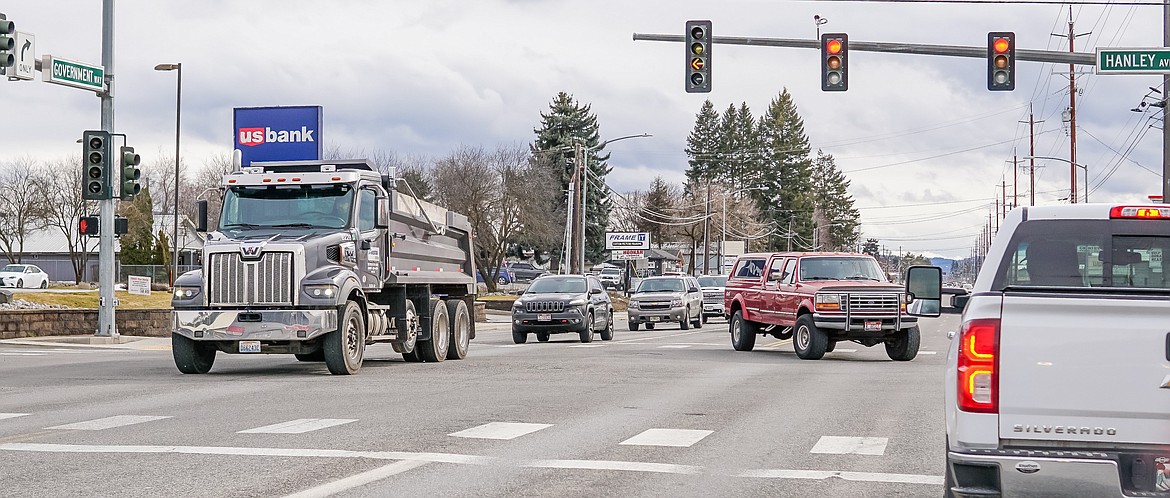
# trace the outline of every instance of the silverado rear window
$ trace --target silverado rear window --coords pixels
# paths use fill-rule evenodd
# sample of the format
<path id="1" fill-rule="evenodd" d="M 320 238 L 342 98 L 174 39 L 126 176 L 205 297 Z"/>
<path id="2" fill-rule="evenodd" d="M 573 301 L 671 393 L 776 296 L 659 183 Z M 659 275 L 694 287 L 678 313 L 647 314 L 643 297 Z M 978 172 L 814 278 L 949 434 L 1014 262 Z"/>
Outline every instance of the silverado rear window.
<path id="1" fill-rule="evenodd" d="M 1002 290 L 1006 287 L 1134 288 L 1139 289 L 1170 289 L 1169 268 L 1163 267 L 1164 255 L 1170 252 L 1170 223 L 1160 220 L 1037 220 L 1022 223 L 1012 237 L 1004 260 L 998 269 L 993 285 L 993 290 Z"/>

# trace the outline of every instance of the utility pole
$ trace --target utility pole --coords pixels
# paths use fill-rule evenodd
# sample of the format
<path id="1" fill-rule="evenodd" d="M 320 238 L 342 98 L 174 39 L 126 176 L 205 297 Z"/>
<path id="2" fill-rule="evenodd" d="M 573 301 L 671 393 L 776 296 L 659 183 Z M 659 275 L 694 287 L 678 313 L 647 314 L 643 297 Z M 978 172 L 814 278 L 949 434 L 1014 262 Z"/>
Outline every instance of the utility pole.
<path id="1" fill-rule="evenodd" d="M 571 182 L 574 186 L 572 204 L 573 221 L 571 225 L 570 252 L 570 274 L 584 274 L 583 261 L 584 248 L 582 246 L 584 238 L 580 232 L 583 224 L 583 178 L 581 164 L 582 153 L 580 144 L 576 143 L 574 147 L 574 172 Z"/>
<path id="2" fill-rule="evenodd" d="M 1001 182 L 1001 195 L 1002 203 L 1001 201 L 1002 209 L 1002 218 L 1006 218 L 1006 215 L 1008 210 L 1008 206 L 1006 202 L 1006 179 Z"/>
<path id="3" fill-rule="evenodd" d="M 1069 62 L 1069 116 L 1070 138 L 1070 203 L 1078 203 L 1077 191 L 1076 134 L 1076 75 L 1075 64 Z M 1075 54 L 1075 37 L 1091 34 L 1085 33 L 1077 35 L 1074 30 L 1074 23 L 1071 4 L 1069 10 L 1068 35 L 1052 34 L 1056 36 L 1067 36 L 1069 40 L 1069 54 Z"/>
<path id="4" fill-rule="evenodd" d="M 581 217 L 579 227 L 579 258 L 580 270 L 582 274 L 586 272 L 585 253 L 586 231 L 587 215 L 586 210 L 588 174 L 586 151 L 582 143 L 577 140 L 576 148 L 579 159 L 578 166 L 579 164 L 580 193 L 581 197 L 579 213 Z"/>
<path id="5" fill-rule="evenodd" d="M 707 181 L 707 187 L 705 209 L 705 213 L 703 225 L 703 237 L 704 251 L 703 274 L 706 275 L 710 273 L 709 262 L 709 230 L 710 204 L 711 199 L 710 178 Z"/>
<path id="6" fill-rule="evenodd" d="M 115 269 L 114 238 L 115 200 L 111 198 L 99 200 L 99 308 L 98 327 L 95 335 L 106 337 L 118 337 L 115 320 L 115 310 L 116 300 L 114 292 Z M 99 94 L 101 105 L 101 130 L 112 133 L 115 131 L 114 120 L 114 0 L 102 0 L 102 62 L 105 72 L 106 91 Z M 110 151 L 119 150 L 110 143 Z"/>
<path id="7" fill-rule="evenodd" d="M 1017 156 L 1013 153 L 1013 199 L 1012 208 L 1015 208 L 1019 206 L 1018 193 L 1018 177 L 1019 161 Z"/>
<path id="8" fill-rule="evenodd" d="M 1026 122 L 1029 124 L 1030 136 L 1029 161 L 1029 182 L 1030 206 L 1035 206 L 1035 201 L 1035 131 L 1034 127 L 1036 123 L 1040 123 L 1044 121 L 1035 121 L 1031 103 L 1029 106 L 1029 120 Z"/>

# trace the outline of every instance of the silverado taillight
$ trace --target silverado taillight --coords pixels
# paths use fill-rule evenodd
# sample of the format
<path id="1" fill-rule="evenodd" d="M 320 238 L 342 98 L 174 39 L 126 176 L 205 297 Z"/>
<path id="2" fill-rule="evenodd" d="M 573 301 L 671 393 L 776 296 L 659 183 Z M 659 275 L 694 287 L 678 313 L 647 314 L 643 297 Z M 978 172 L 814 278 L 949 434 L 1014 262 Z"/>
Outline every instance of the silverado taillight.
<path id="1" fill-rule="evenodd" d="M 1001 320 L 997 319 L 974 319 L 964 323 L 961 330 L 958 357 L 957 379 L 958 403 L 960 409 L 967 412 L 986 413 L 998 413 L 998 338 Z"/>

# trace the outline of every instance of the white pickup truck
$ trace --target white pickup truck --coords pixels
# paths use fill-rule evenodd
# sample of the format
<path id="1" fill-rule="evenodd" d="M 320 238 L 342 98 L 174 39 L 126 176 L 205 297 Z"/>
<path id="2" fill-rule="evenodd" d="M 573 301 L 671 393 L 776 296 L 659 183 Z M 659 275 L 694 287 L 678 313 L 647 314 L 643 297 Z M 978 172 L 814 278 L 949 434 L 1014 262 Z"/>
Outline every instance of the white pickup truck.
<path id="1" fill-rule="evenodd" d="M 1093 204 L 1019 208 L 1009 213 L 987 255 L 948 352 L 945 398 L 947 443 L 946 496 L 1115 496 L 1170 497 L 1170 294 L 1170 206 L 1120 206 Z"/>

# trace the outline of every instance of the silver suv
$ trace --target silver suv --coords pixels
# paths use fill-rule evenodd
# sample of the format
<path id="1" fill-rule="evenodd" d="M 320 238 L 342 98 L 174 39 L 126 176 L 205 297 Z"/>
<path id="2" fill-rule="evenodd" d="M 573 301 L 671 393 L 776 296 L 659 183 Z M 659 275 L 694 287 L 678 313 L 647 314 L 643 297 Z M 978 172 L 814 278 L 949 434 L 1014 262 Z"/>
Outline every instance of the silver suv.
<path id="1" fill-rule="evenodd" d="M 643 279 L 630 299 L 628 310 L 628 326 L 631 331 L 636 331 L 640 324 L 645 324 L 647 329 L 652 330 L 659 322 L 678 322 L 682 330 L 686 330 L 691 326 L 698 328 L 702 326 L 703 296 L 699 283 L 693 276 L 662 276 Z"/>

